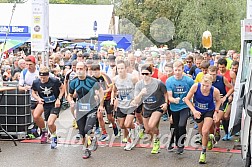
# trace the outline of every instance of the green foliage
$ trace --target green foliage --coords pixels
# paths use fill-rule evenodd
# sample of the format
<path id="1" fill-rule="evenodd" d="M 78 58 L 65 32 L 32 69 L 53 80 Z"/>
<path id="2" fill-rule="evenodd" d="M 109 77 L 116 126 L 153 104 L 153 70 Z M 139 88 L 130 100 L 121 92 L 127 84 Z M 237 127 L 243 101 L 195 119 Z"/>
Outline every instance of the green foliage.
<path id="1" fill-rule="evenodd" d="M 134 35 L 135 48 L 143 48 L 143 42 L 149 39 L 154 45 L 168 44 L 169 48 L 174 48 L 182 42 L 190 42 L 194 48 L 202 48 L 201 41 L 202 35 L 204 31 L 208 30 L 212 33 L 213 43 L 212 49 L 218 51 L 223 48 L 240 50 L 240 21 L 245 17 L 246 1 L 242 0 L 210 0 L 161 0 L 157 1 L 149 0 L 121 0 L 120 6 L 117 6 L 116 11 L 117 15 L 119 15 L 121 19 L 128 19 L 132 24 L 120 26 L 120 33 L 128 33 Z M 172 39 L 164 43 L 160 43 L 153 39 L 153 34 L 150 33 L 152 22 L 161 17 L 164 17 L 170 20 L 174 25 L 175 29 L 175 33 L 172 37 Z M 161 27 L 155 26 L 163 32 L 162 24 Z M 158 36 L 155 32 L 154 38 Z M 133 32 L 132 29 L 136 29 Z"/>

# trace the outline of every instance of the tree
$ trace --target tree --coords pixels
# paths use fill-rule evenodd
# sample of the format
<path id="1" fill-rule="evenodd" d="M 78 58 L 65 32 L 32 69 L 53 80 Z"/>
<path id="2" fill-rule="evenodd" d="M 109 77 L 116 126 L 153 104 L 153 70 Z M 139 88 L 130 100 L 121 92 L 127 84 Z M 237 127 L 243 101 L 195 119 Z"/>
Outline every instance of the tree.
<path id="1" fill-rule="evenodd" d="M 201 48 L 201 38 L 204 31 L 208 30 L 212 33 L 213 41 L 213 45 L 212 49 L 218 51 L 223 48 L 228 49 L 234 49 L 239 50 L 240 46 L 240 20 L 245 17 L 245 10 L 240 10 L 241 9 L 245 9 L 246 2 L 242 0 L 235 1 L 233 0 L 213 0 L 209 1 L 205 0 L 161 0 L 157 1 L 149 0 L 121 0 L 121 6 L 116 8 L 116 13 L 123 19 L 127 19 L 133 23 L 126 26 L 124 24 L 124 30 L 132 29 L 132 24 L 134 25 L 134 29 L 136 29 L 132 35 L 134 35 L 134 41 L 137 41 L 138 47 L 143 49 L 143 43 L 147 39 L 156 45 L 167 44 L 171 49 L 183 42 L 191 43 L 193 47 Z M 176 32 L 172 35 L 172 39 L 166 42 L 159 41 L 155 40 L 164 34 L 163 24 L 158 25 L 152 23 L 161 18 L 165 18 L 171 21 Z M 150 29 L 160 30 L 159 35 L 156 30 L 154 35 Z M 146 38 L 142 38 L 143 34 Z"/>

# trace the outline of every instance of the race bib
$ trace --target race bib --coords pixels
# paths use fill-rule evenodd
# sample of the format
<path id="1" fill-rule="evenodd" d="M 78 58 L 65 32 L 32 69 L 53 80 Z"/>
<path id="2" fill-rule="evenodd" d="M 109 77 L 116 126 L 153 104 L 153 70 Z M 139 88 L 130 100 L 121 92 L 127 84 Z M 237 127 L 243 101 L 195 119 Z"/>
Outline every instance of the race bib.
<path id="1" fill-rule="evenodd" d="M 208 110 L 208 103 L 200 103 L 196 101 L 195 102 L 195 107 L 197 107 L 199 109 L 204 110 Z"/>
<path id="2" fill-rule="evenodd" d="M 181 94 L 185 92 L 185 87 L 183 86 L 175 86 L 175 90 L 174 93 L 179 94 Z"/>
<path id="3" fill-rule="evenodd" d="M 56 101 L 56 99 L 54 95 L 46 97 L 43 97 L 45 103 L 52 103 Z"/>
<path id="4" fill-rule="evenodd" d="M 90 103 L 78 103 L 79 110 L 80 112 L 84 112 L 91 111 Z"/>
<path id="5" fill-rule="evenodd" d="M 155 96 L 149 96 L 145 101 L 144 99 L 144 103 L 149 104 L 158 102 L 157 101 L 157 100 Z"/>
<path id="6" fill-rule="evenodd" d="M 123 101 L 129 101 L 130 99 L 129 95 L 120 95 L 120 100 Z"/>

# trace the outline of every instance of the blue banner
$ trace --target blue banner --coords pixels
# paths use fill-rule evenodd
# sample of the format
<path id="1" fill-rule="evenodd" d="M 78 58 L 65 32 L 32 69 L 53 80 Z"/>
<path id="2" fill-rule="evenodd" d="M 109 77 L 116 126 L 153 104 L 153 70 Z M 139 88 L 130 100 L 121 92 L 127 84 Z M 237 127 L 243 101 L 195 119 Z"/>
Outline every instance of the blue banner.
<path id="1" fill-rule="evenodd" d="M 29 29 L 28 26 L 10 26 L 10 32 L 8 33 L 29 33 Z M 8 26 L 0 26 L 0 34 L 6 34 L 6 33 L 8 30 Z"/>

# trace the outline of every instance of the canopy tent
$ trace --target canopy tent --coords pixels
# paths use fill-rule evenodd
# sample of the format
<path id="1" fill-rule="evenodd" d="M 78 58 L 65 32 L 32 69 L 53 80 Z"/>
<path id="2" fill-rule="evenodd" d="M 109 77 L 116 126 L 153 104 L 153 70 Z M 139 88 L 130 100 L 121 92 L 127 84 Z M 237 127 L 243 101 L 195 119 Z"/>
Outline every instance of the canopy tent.
<path id="1" fill-rule="evenodd" d="M 11 41 L 2 42 L 4 43 L 0 44 L 0 52 L 5 52 L 10 50 L 14 50 L 14 49 L 19 47 L 24 44 L 24 41 L 14 40 L 9 40 Z"/>
<path id="2" fill-rule="evenodd" d="M 84 42 L 80 42 L 78 43 L 74 43 L 70 45 L 67 47 L 65 48 L 74 49 L 75 48 L 80 49 L 84 49 L 88 47 L 89 45 L 89 48 L 94 49 L 94 44 Z"/>

